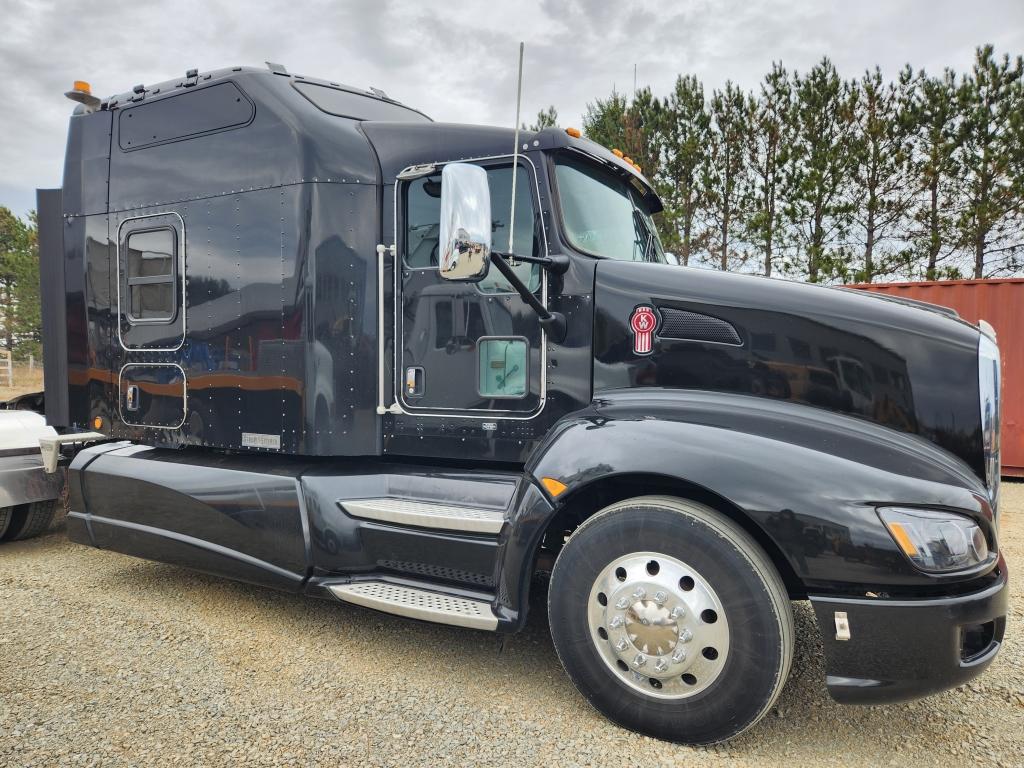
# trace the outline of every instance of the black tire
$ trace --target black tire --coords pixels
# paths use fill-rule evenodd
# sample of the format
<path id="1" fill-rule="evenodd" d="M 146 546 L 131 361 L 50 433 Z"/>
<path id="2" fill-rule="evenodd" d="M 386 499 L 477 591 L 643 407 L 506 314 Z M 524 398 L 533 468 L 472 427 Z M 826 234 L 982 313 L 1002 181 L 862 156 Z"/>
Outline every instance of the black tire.
<path id="1" fill-rule="evenodd" d="M 790 672 L 794 640 L 793 617 L 785 586 L 767 555 L 741 527 L 711 508 L 678 498 L 650 496 L 622 501 L 605 508 L 584 522 L 571 536 L 558 556 L 552 574 L 548 600 L 551 633 L 558 656 L 575 686 L 601 714 L 626 728 L 672 742 L 703 745 L 731 739 L 757 723 L 776 701 Z M 605 627 L 595 628 L 588 616 L 589 604 L 598 580 L 612 562 L 637 553 L 657 553 L 691 567 L 713 590 L 727 617 L 728 650 L 714 676 L 708 674 L 706 687 L 679 698 L 660 698 L 661 681 L 650 683 L 659 690 L 644 694 L 642 678 L 632 670 L 615 673 L 599 646 L 610 634 Z M 689 616 L 700 633 L 697 616 Z M 601 606 L 609 599 L 599 592 Z"/>
<path id="2" fill-rule="evenodd" d="M 1 538 L 6 541 L 18 541 L 38 536 L 48 529 L 53 518 L 57 504 L 56 500 L 34 502 L 14 507 L 10 522 L 6 532 Z"/>
<path id="3" fill-rule="evenodd" d="M 14 514 L 14 507 L 2 507 L 0 510 L 0 542 L 5 541 L 5 535 L 9 527 L 12 518 Z"/>

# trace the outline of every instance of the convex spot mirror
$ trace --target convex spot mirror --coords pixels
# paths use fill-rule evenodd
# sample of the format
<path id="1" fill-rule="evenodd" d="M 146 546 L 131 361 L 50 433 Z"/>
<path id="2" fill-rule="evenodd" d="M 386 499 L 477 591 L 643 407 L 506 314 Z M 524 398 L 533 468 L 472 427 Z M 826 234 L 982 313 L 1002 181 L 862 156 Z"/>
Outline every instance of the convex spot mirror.
<path id="1" fill-rule="evenodd" d="M 463 163 L 451 163 L 443 168 L 441 180 L 440 232 L 441 256 L 439 262 L 440 277 L 447 280 L 473 282 L 482 280 L 487 275 L 490 260 L 492 224 L 489 186 L 486 172 L 482 167 Z"/>

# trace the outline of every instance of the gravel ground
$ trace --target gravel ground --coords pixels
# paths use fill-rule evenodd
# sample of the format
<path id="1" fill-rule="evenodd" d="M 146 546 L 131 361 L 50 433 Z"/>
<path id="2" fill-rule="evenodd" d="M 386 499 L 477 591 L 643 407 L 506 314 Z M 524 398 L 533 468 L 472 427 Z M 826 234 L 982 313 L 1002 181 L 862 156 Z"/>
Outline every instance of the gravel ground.
<path id="1" fill-rule="evenodd" d="M 47 537 L 0 547 L 0 765 L 290 765 L 590 765 L 647 766 L 692 764 L 777 766 L 864 765 L 1021 765 L 1024 761 L 1024 642 L 1021 637 L 1022 579 L 1012 579 L 1011 629 L 1004 649 L 990 671 L 966 687 L 911 704 L 873 708 L 839 707 L 826 696 L 816 630 L 808 605 L 797 604 L 797 648 L 794 671 L 776 707 L 752 732 L 715 749 L 680 747 L 631 733 L 606 722 L 583 701 L 563 674 L 552 647 L 542 611 L 535 611 L 527 631 L 506 641 L 503 651 L 490 634 L 419 623 L 344 605 L 286 595 L 68 543 L 59 527 Z M 1010 560 L 1020 562 L 1024 547 L 1024 484 L 1005 483 L 1002 544 Z"/>

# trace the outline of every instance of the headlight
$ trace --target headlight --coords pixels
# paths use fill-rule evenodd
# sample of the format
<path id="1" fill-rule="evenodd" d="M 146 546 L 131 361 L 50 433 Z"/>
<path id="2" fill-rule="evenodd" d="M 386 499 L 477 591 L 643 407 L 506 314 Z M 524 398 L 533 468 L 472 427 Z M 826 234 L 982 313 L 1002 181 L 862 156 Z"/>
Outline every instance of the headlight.
<path id="1" fill-rule="evenodd" d="M 960 514 L 930 510 L 907 508 L 889 507 L 879 509 L 878 513 L 901 550 L 921 570 L 932 572 L 944 572 L 967 569 L 984 563 L 990 555 L 985 534 L 972 519 Z"/>
<path id="2" fill-rule="evenodd" d="M 979 344 L 979 388 L 983 450 L 986 478 L 986 483 L 993 508 L 997 508 L 1000 476 L 1000 353 L 990 326 L 983 324 Z"/>

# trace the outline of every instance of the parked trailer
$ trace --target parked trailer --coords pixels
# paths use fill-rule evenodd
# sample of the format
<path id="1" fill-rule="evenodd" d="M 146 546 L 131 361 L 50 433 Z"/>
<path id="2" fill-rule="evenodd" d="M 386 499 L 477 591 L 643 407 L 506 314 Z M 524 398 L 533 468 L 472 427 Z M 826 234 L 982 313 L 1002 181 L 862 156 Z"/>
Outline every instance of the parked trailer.
<path id="1" fill-rule="evenodd" d="M 442 123 L 383 96 L 274 69 L 200 72 L 102 100 L 76 89 L 62 189 L 39 192 L 47 420 L 72 434 L 45 441 L 48 466 L 69 461 L 69 535 L 77 542 L 423 620 L 507 633 L 523 628 L 536 569 L 551 569 L 548 604 L 554 647 L 576 687 L 606 717 L 643 733 L 689 743 L 719 742 L 751 727 L 770 709 L 788 677 L 795 633 L 789 599 L 811 599 L 823 638 L 829 692 L 841 702 L 875 703 L 908 699 L 962 684 L 987 668 L 1001 645 L 1007 608 L 1007 570 L 998 548 L 998 350 L 991 336 L 947 311 L 836 289 L 668 265 L 651 219 L 662 203 L 635 163 L 568 130 L 522 131 Z"/>
<path id="2" fill-rule="evenodd" d="M 62 487 L 61 475 L 45 472 L 41 455 L 39 440 L 56 434 L 53 428 L 46 425 L 43 416 L 33 410 L 36 397 L 29 395 L 0 404 L 0 543 L 27 539 L 45 531 L 53 518 Z"/>
<path id="3" fill-rule="evenodd" d="M 1002 351 L 1003 397 L 1004 407 L 1002 415 L 1002 475 L 1024 477 L 1024 279 L 960 280 L 870 284 L 855 285 L 851 287 L 897 297 L 904 297 L 953 308 L 962 318 L 974 323 L 984 319 L 994 327 Z"/>

